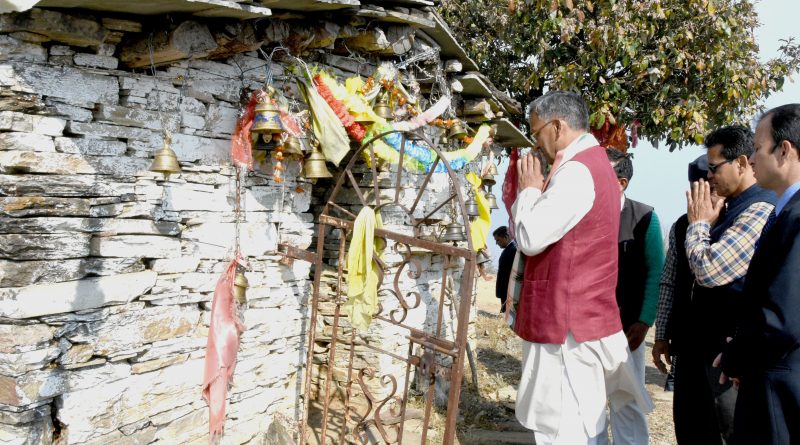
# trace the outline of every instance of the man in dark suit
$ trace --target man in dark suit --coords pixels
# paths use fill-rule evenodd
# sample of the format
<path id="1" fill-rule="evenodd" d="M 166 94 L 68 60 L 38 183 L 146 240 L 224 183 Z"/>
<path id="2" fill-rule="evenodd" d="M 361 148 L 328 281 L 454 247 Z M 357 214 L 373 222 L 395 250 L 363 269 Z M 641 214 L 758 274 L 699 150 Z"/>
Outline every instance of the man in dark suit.
<path id="1" fill-rule="evenodd" d="M 501 307 L 500 314 L 504 313 L 510 276 L 512 267 L 516 253 L 516 244 L 510 235 L 507 226 L 501 226 L 493 232 L 493 236 L 498 246 L 503 249 L 499 259 L 498 271 L 496 281 L 496 295 L 501 301 Z"/>
<path id="2" fill-rule="evenodd" d="M 724 374 L 721 380 L 730 377 L 740 385 L 734 419 L 734 436 L 737 444 L 768 444 L 781 445 L 800 444 L 800 192 L 800 123 L 800 104 L 789 104 L 770 110 L 761 117 L 756 130 L 755 143 L 756 150 L 749 158 L 759 185 L 774 191 L 779 198 L 774 210 L 765 226 L 746 276 L 744 291 L 746 306 L 742 312 L 736 334 L 714 363 L 721 366 Z"/>

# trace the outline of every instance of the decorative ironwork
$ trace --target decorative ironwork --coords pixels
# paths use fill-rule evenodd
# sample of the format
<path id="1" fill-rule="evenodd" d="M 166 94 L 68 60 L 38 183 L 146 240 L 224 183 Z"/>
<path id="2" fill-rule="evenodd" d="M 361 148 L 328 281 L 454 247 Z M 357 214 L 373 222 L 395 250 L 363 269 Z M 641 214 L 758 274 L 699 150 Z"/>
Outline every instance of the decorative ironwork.
<path id="1" fill-rule="evenodd" d="M 404 160 L 407 135 L 402 134 L 398 164 L 389 171 L 380 171 L 372 143 L 390 133 L 377 136 L 360 147 L 340 174 L 319 217 L 316 255 L 281 245 L 283 255 L 314 262 L 315 270 L 308 341 L 308 350 L 304 397 L 305 408 L 300 443 L 326 444 L 331 443 L 410 443 L 403 438 L 409 414 L 409 392 L 413 384 L 424 394 L 421 424 L 421 444 L 431 443 L 428 429 L 432 415 L 436 385 L 447 385 L 447 401 L 440 408 L 445 411 L 445 423 L 440 443 L 453 444 L 466 346 L 470 306 L 474 284 L 476 257 L 470 237 L 450 243 L 443 241 L 443 230 L 430 228 L 443 220 L 437 214 L 449 213 L 449 223 L 459 223 L 469 233 L 469 219 L 459 181 L 440 151 L 422 134 L 412 136 L 433 148 L 436 157 L 429 171 L 423 175 L 406 170 Z M 369 333 L 382 332 L 396 342 L 392 345 L 376 342 L 350 326 L 342 308 L 346 299 L 344 267 L 348 235 L 353 229 L 357 213 L 363 205 L 394 217 L 395 223 L 401 214 L 410 233 L 390 229 L 391 225 L 375 229 L 375 237 L 389 246 L 383 258 L 374 257 L 379 275 L 379 306 L 372 323 L 382 325 Z M 444 166 L 450 187 L 432 207 L 426 204 L 442 194 L 431 192 L 433 174 L 441 162 Z M 329 281 L 322 281 L 326 258 L 334 258 L 336 271 Z M 313 370 L 319 368 L 318 378 L 325 380 L 313 386 Z M 448 294 L 455 280 L 460 284 L 457 295 Z M 317 389 L 315 411 L 311 416 L 313 388 Z M 322 292 L 322 285 L 330 287 L 333 292 Z M 366 171 L 361 160 L 366 158 L 368 167 Z"/>

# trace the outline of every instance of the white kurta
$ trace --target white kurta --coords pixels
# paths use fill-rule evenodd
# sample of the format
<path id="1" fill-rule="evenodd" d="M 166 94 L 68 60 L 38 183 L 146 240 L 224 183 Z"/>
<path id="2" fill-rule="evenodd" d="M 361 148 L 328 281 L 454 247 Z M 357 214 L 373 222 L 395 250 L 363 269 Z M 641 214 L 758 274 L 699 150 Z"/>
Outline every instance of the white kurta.
<path id="1" fill-rule="evenodd" d="M 578 343 L 570 333 L 565 343 L 560 345 L 523 342 L 522 374 L 517 396 L 516 411 L 517 418 L 525 427 L 534 430 L 537 445 L 558 444 L 570 445 L 595 443 L 597 436 L 604 432 L 606 399 L 619 406 L 634 398 L 644 411 L 651 411 L 653 406 L 643 385 L 637 381 L 625 335 L 620 331 L 601 339 Z M 543 193 L 534 187 L 521 190 L 512 208 L 518 252 L 530 256 L 540 253 L 575 227 L 592 208 L 595 196 L 593 179 L 587 167 L 579 162 L 569 162 L 575 155 L 599 143 L 591 134 L 584 134 L 558 154 L 547 188 Z"/>

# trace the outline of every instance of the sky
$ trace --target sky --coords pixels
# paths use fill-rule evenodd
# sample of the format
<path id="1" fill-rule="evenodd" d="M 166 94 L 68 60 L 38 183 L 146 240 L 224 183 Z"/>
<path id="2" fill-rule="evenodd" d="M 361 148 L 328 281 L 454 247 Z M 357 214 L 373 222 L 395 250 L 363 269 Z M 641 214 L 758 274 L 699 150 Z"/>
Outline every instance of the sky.
<path id="1" fill-rule="evenodd" d="M 640 140 L 639 145 L 628 151 L 634 154 L 634 175 L 626 194 L 632 199 L 644 202 L 654 207 L 661 222 L 662 230 L 665 237 L 672 223 L 686 211 L 686 202 L 685 193 L 688 188 L 687 164 L 706 151 L 702 146 L 691 146 L 670 153 L 665 146 L 657 149 L 647 142 Z M 800 10 L 800 3 L 796 0 L 763 0 L 756 5 L 761 26 L 755 31 L 762 61 L 777 56 L 780 44 L 779 40 L 794 37 L 800 41 L 800 30 L 797 26 L 796 18 Z M 800 75 L 795 74 L 791 80 L 785 83 L 782 90 L 770 96 L 764 103 L 767 109 L 787 103 L 800 102 Z M 489 242 L 495 269 L 501 251 L 493 241 L 491 234 L 496 228 L 508 224 L 508 216 L 504 208 L 493 211 Z M 504 175 L 509 162 L 505 161 L 497 167 L 500 175 Z M 500 179 L 494 193 L 499 197 Z"/>

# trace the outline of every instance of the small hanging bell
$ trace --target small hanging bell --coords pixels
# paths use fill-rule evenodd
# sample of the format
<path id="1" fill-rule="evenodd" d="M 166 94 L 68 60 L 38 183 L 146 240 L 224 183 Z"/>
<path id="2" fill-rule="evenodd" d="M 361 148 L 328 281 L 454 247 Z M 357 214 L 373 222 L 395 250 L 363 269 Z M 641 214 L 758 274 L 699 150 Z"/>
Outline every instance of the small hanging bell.
<path id="1" fill-rule="evenodd" d="M 498 174 L 497 166 L 496 165 L 493 161 L 489 164 L 488 173 L 492 175 L 494 175 L 493 176 Z"/>
<path id="2" fill-rule="evenodd" d="M 482 180 L 481 186 L 486 186 L 490 188 L 497 183 L 496 182 L 496 181 L 493 174 L 489 173 L 487 173 L 481 178 Z"/>
<path id="3" fill-rule="evenodd" d="M 284 130 L 280 118 L 280 112 L 269 97 L 266 97 L 256 104 L 251 132 L 260 134 L 265 142 L 269 142 L 275 134 L 279 134 Z"/>
<path id="4" fill-rule="evenodd" d="M 470 195 L 469 199 L 465 203 L 466 212 L 469 217 L 479 216 L 479 208 L 478 203 L 474 196 Z"/>
<path id="5" fill-rule="evenodd" d="M 294 136 L 290 136 L 282 143 L 284 155 L 291 156 L 297 156 L 302 157 L 304 153 L 303 152 L 303 145 L 300 139 Z"/>
<path id="6" fill-rule="evenodd" d="M 461 120 L 456 120 L 451 127 L 447 134 L 448 138 L 455 139 L 460 139 L 468 135 L 463 126 Z"/>
<path id="7" fill-rule="evenodd" d="M 318 143 L 314 145 L 311 153 L 305 160 L 303 167 L 303 176 L 309 179 L 331 178 L 332 176 L 326 165 L 326 159 L 319 149 Z"/>
<path id="8" fill-rule="evenodd" d="M 497 200 L 495 195 L 491 192 L 487 192 L 484 197 L 488 200 L 490 210 L 497 209 L 499 208 L 497 204 Z"/>
<path id="9" fill-rule="evenodd" d="M 445 233 L 442 239 L 445 241 L 454 241 L 454 242 L 466 240 L 466 236 L 464 232 L 464 226 L 456 222 L 452 222 L 447 224 L 445 229 Z"/>
<path id="10" fill-rule="evenodd" d="M 149 169 L 149 171 L 155 172 L 163 174 L 165 180 L 169 179 L 170 174 L 177 173 L 181 173 L 181 168 L 175 152 L 171 149 L 170 144 L 171 138 L 167 135 L 164 139 L 164 144 L 163 148 L 157 151 L 154 156 L 154 159 Z"/>
<path id="11" fill-rule="evenodd" d="M 240 271 L 235 274 L 234 282 L 234 286 L 233 293 L 235 298 L 239 305 L 243 305 L 247 303 L 246 294 L 247 289 L 249 286 L 248 280 L 243 272 Z"/>
<path id="12" fill-rule="evenodd" d="M 476 262 L 479 266 L 488 262 L 492 260 L 491 259 L 490 256 L 486 253 L 485 249 L 482 249 L 478 251 L 477 255 Z"/>
<path id="13" fill-rule="evenodd" d="M 386 94 L 384 93 L 379 96 L 377 103 L 374 108 L 375 113 L 379 116 L 387 121 L 393 120 L 393 113 L 391 108 L 390 108 L 388 99 Z"/>

